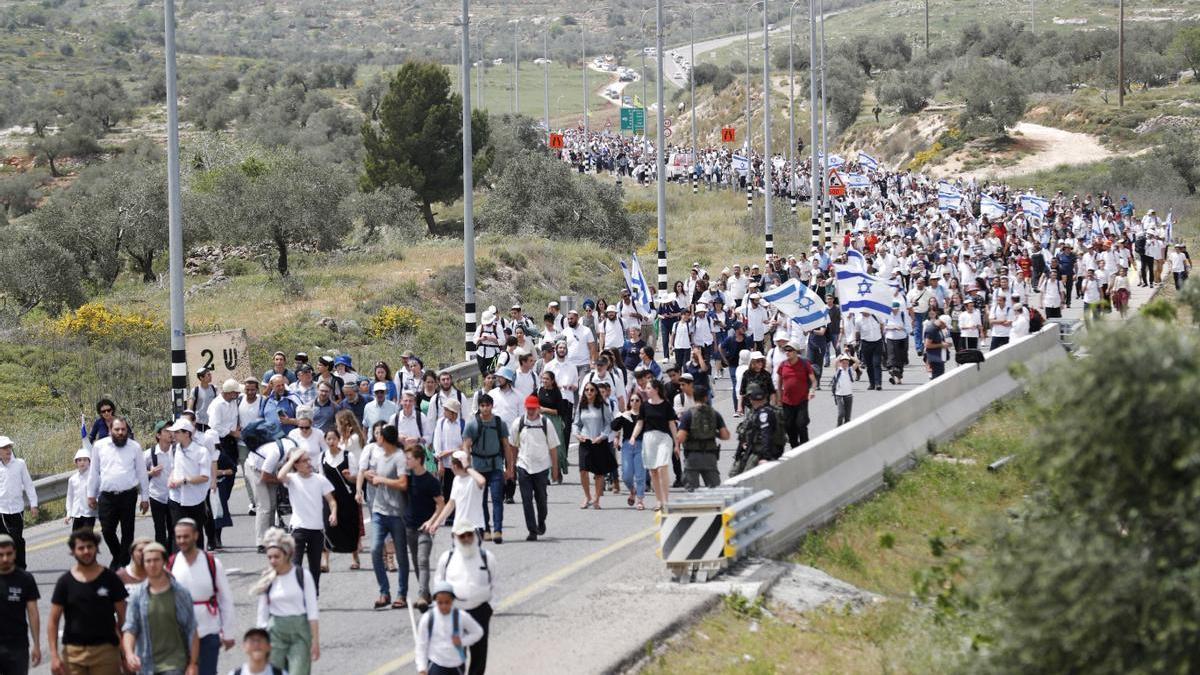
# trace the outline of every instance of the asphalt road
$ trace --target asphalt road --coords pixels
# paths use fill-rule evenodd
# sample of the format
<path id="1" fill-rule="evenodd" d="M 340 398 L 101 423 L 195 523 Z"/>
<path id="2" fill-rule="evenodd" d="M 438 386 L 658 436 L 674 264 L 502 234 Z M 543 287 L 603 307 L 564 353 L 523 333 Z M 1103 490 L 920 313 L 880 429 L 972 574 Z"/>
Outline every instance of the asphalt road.
<path id="1" fill-rule="evenodd" d="M 626 508 L 624 495 L 605 495 L 602 511 L 578 509 L 582 497 L 577 471 L 571 470 L 564 485 L 550 487 L 548 533 L 538 542 L 525 542 L 521 505 L 505 508 L 506 540 L 502 545 L 486 544 L 497 555 L 498 612 L 493 624 L 491 672 L 601 672 L 644 642 L 649 625 L 667 625 L 675 619 L 652 605 L 653 594 L 678 592 L 662 584 L 666 572 L 654 556 L 652 499 L 648 495 L 646 512 Z M 362 554 L 363 570 L 351 572 L 349 555 L 333 555 L 332 572 L 322 577 L 321 614 L 322 657 L 314 672 L 372 673 L 411 672 L 413 642 L 407 611 L 373 611 L 370 606 L 378 593 L 367 552 Z M 220 555 L 230 573 L 238 608 L 238 630 L 251 626 L 254 605 L 247 588 L 265 567 L 265 558 L 255 553 L 245 491 L 238 487 L 233 498 L 234 527 L 224 532 L 227 549 Z M 71 562 L 65 542 L 67 527 L 56 522 L 27 529 L 29 567 L 41 587 L 43 617 L 47 616 L 54 581 Z M 903 386 L 884 385 L 883 391 L 865 391 L 865 381 L 857 385 L 854 402 L 856 417 L 925 383 L 928 377 L 913 353 Z M 835 427 L 834 403 L 826 385 L 811 405 L 810 433 L 813 437 Z M 717 384 L 716 402 L 732 432 L 738 420 L 732 417 L 728 378 Z M 222 673 L 239 665 L 237 648 L 221 657 Z M 448 546 L 450 535 L 441 531 L 435 540 L 434 559 Z M 137 519 L 138 534 L 152 534 L 152 525 L 146 517 Z M 723 475 L 732 461 L 732 441 L 722 454 Z M 1147 289 L 1133 288 L 1135 306 L 1149 298 Z M 1078 304 L 1066 314 L 1079 317 Z M 530 641 L 532 634 L 553 638 Z M 572 662 L 573 652 L 586 660 Z M 50 672 L 45 665 L 35 672 Z"/>

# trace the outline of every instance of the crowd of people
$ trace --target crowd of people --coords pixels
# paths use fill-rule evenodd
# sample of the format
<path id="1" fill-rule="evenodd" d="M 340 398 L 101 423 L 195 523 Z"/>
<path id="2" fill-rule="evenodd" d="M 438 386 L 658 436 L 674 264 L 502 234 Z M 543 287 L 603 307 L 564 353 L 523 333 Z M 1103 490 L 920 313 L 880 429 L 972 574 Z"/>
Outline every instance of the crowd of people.
<path id="1" fill-rule="evenodd" d="M 695 490 L 720 484 L 720 444 L 737 438 L 731 475 L 751 469 L 807 441 L 811 403 L 823 389 L 839 426 L 851 421 L 855 391 L 901 386 L 914 365 L 936 379 L 954 355 L 998 349 L 1081 301 L 1089 318 L 1127 310 L 1131 284 L 1185 283 L 1191 257 L 1152 208 L 1139 215 L 1126 197 L 1054 195 L 1032 212 L 1017 190 L 967 181 L 943 183 L 915 174 L 849 165 L 871 181 L 837 203 L 839 235 L 817 246 L 715 271 L 694 263 L 687 277 L 647 301 L 629 289 L 564 310 L 556 301 L 532 315 L 517 301 L 504 314 L 489 306 L 474 335 L 480 386 L 469 392 L 410 352 L 357 369 L 350 353 L 275 355 L 263 375 L 215 382 L 207 369 L 196 371 L 187 411 L 148 429 L 143 447 L 112 400 L 100 400 L 84 448 L 77 450 L 65 505 L 74 565 L 55 584 L 45 636 L 51 668 L 56 673 L 215 673 L 219 651 L 232 648 L 238 637 L 233 593 L 220 558 L 236 476 L 243 476 L 258 551 L 266 557 L 265 571 L 251 589 L 256 625 L 240 635 L 247 662 L 241 673 L 308 673 L 320 655 L 320 589 L 332 553 L 349 555 L 355 570 L 366 538 L 379 595 L 366 610 L 413 609 L 419 672 L 485 672 L 498 547 L 515 528 L 503 518 L 519 497 L 526 542 L 546 536 L 550 490 L 574 470 L 580 475 L 580 509 L 600 510 L 620 495 L 628 509 L 668 506 L 672 488 Z M 21 673 L 42 660 L 37 586 L 26 572 L 23 526 L 26 501 L 36 517 L 37 492 L 10 439 L 0 436 L 0 580 L 8 589 L 0 632 L 0 672 Z M 868 310 L 844 305 L 838 272 L 851 268 L 890 287 L 890 307 Z M 824 302 L 825 321 L 804 325 L 763 297 L 793 280 Z M 602 134 L 588 144 L 586 164 L 609 171 L 609 159 L 634 149 Z M 712 404 L 718 390 L 729 390 L 733 419 L 727 420 Z M 136 536 L 136 512 L 149 513 L 154 536 Z M 434 559 L 435 540 L 448 529 L 452 545 Z M 106 567 L 98 563 L 101 540 L 110 557 Z"/>

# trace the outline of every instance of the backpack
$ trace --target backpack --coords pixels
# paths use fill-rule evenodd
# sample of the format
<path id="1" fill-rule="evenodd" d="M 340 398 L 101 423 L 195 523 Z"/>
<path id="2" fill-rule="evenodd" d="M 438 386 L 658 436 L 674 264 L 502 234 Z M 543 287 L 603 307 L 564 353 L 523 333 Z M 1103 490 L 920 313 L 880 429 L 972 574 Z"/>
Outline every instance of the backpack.
<path id="1" fill-rule="evenodd" d="M 451 613 L 452 621 L 452 634 L 455 638 L 460 636 L 460 610 L 457 608 L 453 608 Z M 435 616 L 431 613 L 427 628 L 427 640 L 432 640 L 433 624 Z M 465 658 L 465 647 L 457 646 L 460 657 Z"/>
<path id="2" fill-rule="evenodd" d="M 302 568 L 299 565 L 293 564 L 293 570 L 298 584 L 301 590 L 302 605 L 306 612 L 307 608 L 307 603 L 305 593 L 305 579 Z M 273 579 L 270 585 L 269 585 L 264 594 L 269 608 L 270 602 L 270 594 L 271 588 L 274 583 Z"/>
<path id="3" fill-rule="evenodd" d="M 208 608 L 211 613 L 215 613 L 218 606 L 217 579 L 215 558 L 211 552 L 206 551 L 202 551 L 206 559 L 212 585 L 213 589 L 213 593 L 209 600 L 203 603 Z M 167 566 L 167 571 L 171 570 L 177 557 L 178 552 L 172 554 L 168 557 Z"/>
<path id="4" fill-rule="evenodd" d="M 476 412 L 475 417 L 476 426 L 474 427 L 475 433 L 471 436 L 472 444 L 471 454 L 475 457 L 482 459 L 490 459 L 501 455 L 503 443 L 500 437 L 500 419 L 493 416 L 494 426 L 485 427 L 497 433 L 498 440 L 496 452 L 485 455 L 480 452 L 476 452 L 477 449 L 482 450 L 482 435 L 485 428 L 484 423 L 482 422 L 480 413 Z"/>
<path id="5" fill-rule="evenodd" d="M 541 417 L 540 420 L 541 424 L 539 428 L 542 430 L 546 438 L 547 446 L 549 449 L 551 446 L 549 430 L 545 417 Z M 526 416 L 522 415 L 518 423 L 517 436 L 518 444 L 520 443 L 521 435 L 526 426 Z"/>
<path id="6" fill-rule="evenodd" d="M 268 663 L 270 675 L 284 675 L 284 670 Z M 231 671 L 230 675 L 249 675 L 245 669 L 245 666 L 240 666 L 236 671 Z"/>
<path id="7" fill-rule="evenodd" d="M 492 573 L 489 567 L 487 556 L 482 546 L 479 546 L 479 551 L 482 562 L 481 569 L 487 572 L 489 586 L 492 582 Z M 453 545 L 448 551 L 446 559 L 441 568 L 441 578 L 445 578 L 449 563 L 456 551 Z"/>
<path id="8" fill-rule="evenodd" d="M 716 438 L 719 430 L 716 411 L 709 404 L 698 404 L 691 410 L 690 423 L 687 438 L 684 445 L 686 450 L 699 451 L 710 451 L 717 449 Z"/>
<path id="9" fill-rule="evenodd" d="M 262 418 L 249 423 L 242 430 L 242 438 L 248 447 L 257 448 L 270 442 L 281 439 L 285 436 L 277 418 L 273 420 Z"/>

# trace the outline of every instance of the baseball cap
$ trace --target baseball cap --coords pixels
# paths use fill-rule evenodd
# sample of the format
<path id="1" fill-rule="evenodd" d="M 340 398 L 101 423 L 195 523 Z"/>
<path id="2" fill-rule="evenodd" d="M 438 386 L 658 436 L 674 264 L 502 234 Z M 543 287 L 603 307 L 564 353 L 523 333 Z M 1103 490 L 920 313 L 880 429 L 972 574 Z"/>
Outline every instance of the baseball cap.
<path id="1" fill-rule="evenodd" d="M 748 395 L 751 399 L 756 400 L 761 400 L 766 398 L 766 393 L 761 387 L 757 386 L 752 386 L 748 388 Z"/>
<path id="2" fill-rule="evenodd" d="M 194 433 L 195 429 L 191 422 L 185 419 L 180 418 L 173 423 L 169 429 L 171 431 L 185 431 L 189 433 Z"/>
<path id="3" fill-rule="evenodd" d="M 380 392 L 378 391 L 387 392 L 387 384 L 384 382 L 377 382 L 373 385 L 372 390 L 374 392 Z"/>
<path id="4" fill-rule="evenodd" d="M 469 462 L 469 455 L 465 451 L 459 450 L 452 453 L 452 459 L 457 460 L 466 467 Z"/>
<path id="5" fill-rule="evenodd" d="M 296 368 L 296 373 L 312 373 L 313 369 L 311 365 L 305 363 Z"/>
<path id="6" fill-rule="evenodd" d="M 443 410 L 449 410 L 457 414 L 461 412 L 461 405 L 459 401 L 454 399 L 451 399 L 443 405 Z"/>
<path id="7" fill-rule="evenodd" d="M 694 382 L 694 376 L 690 373 L 684 373 L 679 377 L 683 381 L 690 382 Z"/>
<path id="8" fill-rule="evenodd" d="M 73 460 L 84 459 L 89 459 L 90 461 L 91 456 L 90 452 L 86 448 L 81 448 L 76 451 Z"/>
<path id="9" fill-rule="evenodd" d="M 446 581 L 441 581 L 433 584 L 431 591 L 432 598 L 436 598 L 440 594 L 446 593 L 456 599 L 458 599 L 451 584 Z"/>
<path id="10" fill-rule="evenodd" d="M 153 433 L 156 434 L 163 430 L 171 425 L 171 422 L 166 420 L 161 420 L 156 422 L 153 428 Z"/>
<path id="11" fill-rule="evenodd" d="M 533 409 L 540 408 L 540 401 L 536 395 L 530 395 L 525 398 L 524 404 L 526 409 Z"/>
<path id="12" fill-rule="evenodd" d="M 12 446 L 13 444 L 12 440 L 6 436 L 0 436 L 0 448 Z"/>
<path id="13" fill-rule="evenodd" d="M 477 528 L 475 524 L 468 519 L 462 518 L 464 519 L 456 519 L 452 532 L 455 536 L 462 534 L 475 532 Z"/>
<path id="14" fill-rule="evenodd" d="M 202 376 L 210 370 L 206 367 L 201 367 L 195 371 L 195 375 L 198 377 Z"/>
<path id="15" fill-rule="evenodd" d="M 234 393 L 242 391 L 240 384 L 235 378 L 229 378 L 222 385 L 222 393 Z"/>

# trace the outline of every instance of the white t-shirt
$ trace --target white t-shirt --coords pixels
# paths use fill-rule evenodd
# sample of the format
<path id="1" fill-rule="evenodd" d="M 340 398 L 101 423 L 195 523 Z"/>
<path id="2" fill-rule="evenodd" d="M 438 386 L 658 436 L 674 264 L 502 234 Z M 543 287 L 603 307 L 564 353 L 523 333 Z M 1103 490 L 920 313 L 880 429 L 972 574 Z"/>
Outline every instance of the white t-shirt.
<path id="1" fill-rule="evenodd" d="M 567 338 L 568 350 L 567 361 L 576 366 L 584 366 L 590 364 L 591 358 L 590 345 L 597 341 L 591 329 L 581 323 L 574 327 L 566 326 L 562 332 Z"/>
<path id="2" fill-rule="evenodd" d="M 511 444 L 518 449 L 517 466 L 532 475 L 549 469 L 552 465 L 550 453 L 552 451 L 551 442 L 557 447 L 557 441 L 550 441 L 550 435 L 553 431 L 553 426 L 541 415 L 537 421 L 532 421 L 523 415 L 513 420 L 509 425 Z M 521 429 L 523 419 L 524 430 Z"/>
<path id="3" fill-rule="evenodd" d="M 302 431 L 298 428 L 292 430 L 286 437 L 296 442 L 297 446 L 305 449 L 314 467 L 319 467 L 320 457 L 323 452 L 328 452 L 328 447 L 324 439 L 324 434 L 319 430 L 314 427 L 308 437 L 304 437 Z"/>
<path id="4" fill-rule="evenodd" d="M 298 472 L 294 471 L 287 475 L 286 482 L 293 511 L 290 523 L 293 528 L 316 530 L 324 530 L 325 523 L 323 515 L 323 507 L 324 495 L 332 493 L 334 487 L 322 473 L 315 472 L 305 479 Z M 319 470 L 321 465 L 313 463 L 314 470 Z M 350 514 L 342 514 L 344 518 Z"/>
<path id="5" fill-rule="evenodd" d="M 477 485 L 470 474 L 455 476 L 451 488 L 450 498 L 455 504 L 456 519 L 465 518 L 479 528 L 485 527 L 486 523 L 483 511 L 483 488 Z"/>

